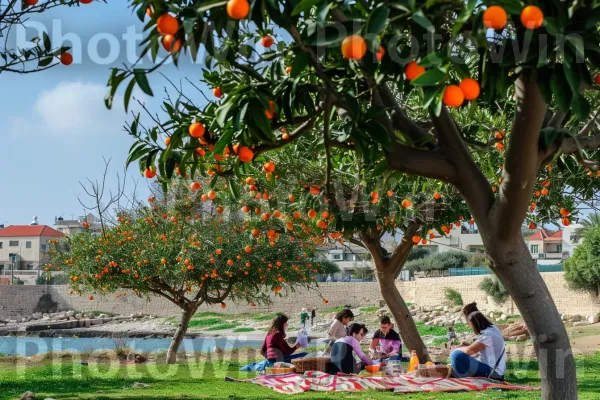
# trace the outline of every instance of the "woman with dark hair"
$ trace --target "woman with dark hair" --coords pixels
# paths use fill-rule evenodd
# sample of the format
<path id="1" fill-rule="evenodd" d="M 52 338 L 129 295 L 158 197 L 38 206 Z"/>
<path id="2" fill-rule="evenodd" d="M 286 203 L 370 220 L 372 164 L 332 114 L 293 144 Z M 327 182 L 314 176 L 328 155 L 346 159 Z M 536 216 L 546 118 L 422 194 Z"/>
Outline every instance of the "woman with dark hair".
<path id="1" fill-rule="evenodd" d="M 369 331 L 364 324 L 354 323 L 348 326 L 346 336 L 335 341 L 332 348 L 330 362 L 328 368 L 328 373 L 333 374 L 340 372 L 348 374 L 361 372 L 365 365 L 372 365 L 376 363 L 367 357 L 361 349 L 360 343 Z M 357 363 L 355 360 L 354 355 L 355 353 L 362 362 Z"/>
<path id="2" fill-rule="evenodd" d="M 478 336 L 475 342 L 469 346 L 454 349 L 451 355 L 451 361 L 453 369 L 453 375 L 458 378 L 471 377 L 488 377 L 494 379 L 503 381 L 506 370 L 506 356 L 504 339 L 502 334 L 498 328 L 483 315 L 477 308 L 476 303 L 472 303 L 464 306 L 463 313 L 469 325 Z M 471 357 L 479 353 L 478 359 Z"/>
<path id="3" fill-rule="evenodd" d="M 337 340 L 346 336 L 347 335 L 346 326 L 353 320 L 354 316 L 350 309 L 344 309 L 337 313 L 332 323 L 328 332 L 329 338 L 333 341 Z"/>
<path id="4" fill-rule="evenodd" d="M 271 363 L 279 362 L 283 361 L 288 363 L 293 359 L 304 357 L 308 353 L 302 353 L 291 355 L 300 347 L 298 343 L 294 346 L 290 346 L 285 340 L 288 317 L 283 314 L 279 314 L 274 318 L 271 326 L 267 334 L 260 353 Z"/>

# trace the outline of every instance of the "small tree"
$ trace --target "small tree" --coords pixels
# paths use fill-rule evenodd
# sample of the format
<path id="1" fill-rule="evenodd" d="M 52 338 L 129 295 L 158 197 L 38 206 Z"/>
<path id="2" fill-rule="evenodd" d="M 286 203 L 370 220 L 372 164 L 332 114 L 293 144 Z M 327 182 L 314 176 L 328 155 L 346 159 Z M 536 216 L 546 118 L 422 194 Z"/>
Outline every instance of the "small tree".
<path id="1" fill-rule="evenodd" d="M 503 304 L 507 301 L 510 296 L 508 292 L 500 281 L 496 278 L 484 278 L 480 284 L 479 283 L 479 288 L 492 298 L 495 303 L 499 305 Z"/>
<path id="2" fill-rule="evenodd" d="M 186 189 L 183 181 L 165 203 L 157 204 L 154 197 L 149 198 L 150 206 L 119 216 L 119 225 L 106 228 L 102 235 L 88 231 L 52 243 L 49 252 L 48 274 L 56 270 L 67 270 L 74 293 L 90 292 L 105 295 L 113 292 L 117 298 L 127 295 L 127 290 L 140 297 L 152 294 L 162 296 L 182 309 L 182 317 L 167 354 L 168 363 L 175 363 L 177 350 L 185 335 L 191 318 L 202 304 L 220 304 L 222 308 L 226 307 L 225 300 L 246 301 L 252 306 L 260 302 L 270 302 L 273 296 L 282 296 L 298 286 L 309 288 L 314 280 L 313 275 L 321 272 L 318 264 L 313 261 L 314 245 L 300 230 L 286 229 L 283 219 L 251 214 L 244 219 L 239 217 L 237 209 L 225 214 L 224 207 L 218 205 L 219 197 L 214 190 L 208 190 L 202 196 Z M 192 184 L 194 191 L 200 188 Z M 215 185 L 215 191 L 223 188 Z M 94 300 L 93 293 L 88 299 Z"/>
<path id="3" fill-rule="evenodd" d="M 444 290 L 446 299 L 451 305 L 458 306 L 463 306 L 464 304 L 462 296 L 457 290 L 450 288 L 445 288 Z"/>
<path id="4" fill-rule="evenodd" d="M 565 277 L 571 289 L 588 291 L 600 295 L 600 226 L 595 225 L 586 226 L 582 243 L 574 250 L 573 255 L 564 261 Z"/>

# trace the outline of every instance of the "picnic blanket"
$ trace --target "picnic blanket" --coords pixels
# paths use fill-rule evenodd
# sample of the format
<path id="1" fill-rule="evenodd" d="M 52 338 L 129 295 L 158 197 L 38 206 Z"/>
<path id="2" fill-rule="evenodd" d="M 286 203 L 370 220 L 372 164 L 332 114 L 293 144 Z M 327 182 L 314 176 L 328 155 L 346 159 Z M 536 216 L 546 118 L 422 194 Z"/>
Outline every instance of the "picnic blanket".
<path id="1" fill-rule="evenodd" d="M 448 378 L 424 378 L 409 376 L 361 377 L 353 375 L 331 375 L 316 371 L 310 371 L 303 374 L 267 375 L 245 380 L 226 379 L 231 381 L 246 382 L 257 384 L 283 394 L 293 394 L 311 391 L 340 392 L 356 392 L 370 389 L 384 391 L 392 391 L 398 393 L 436 392 L 483 391 L 492 389 L 501 390 L 535 391 L 540 389 L 536 387 L 515 385 L 483 378 L 466 378 L 460 379 Z"/>

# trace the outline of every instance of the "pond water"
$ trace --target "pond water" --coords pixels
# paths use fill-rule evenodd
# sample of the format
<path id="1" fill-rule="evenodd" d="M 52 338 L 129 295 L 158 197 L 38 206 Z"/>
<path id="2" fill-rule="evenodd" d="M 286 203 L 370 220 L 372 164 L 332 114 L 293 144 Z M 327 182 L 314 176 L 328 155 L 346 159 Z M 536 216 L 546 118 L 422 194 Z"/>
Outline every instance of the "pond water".
<path id="1" fill-rule="evenodd" d="M 95 338 L 53 337 L 24 337 L 0 336 L 0 354 L 9 355 L 30 356 L 52 352 L 59 352 L 63 351 L 78 352 L 96 350 L 108 350 L 115 349 L 118 345 L 134 349 L 139 352 L 156 352 L 168 349 L 171 339 L 141 338 Z M 179 349 L 188 353 L 197 352 L 212 352 L 215 346 L 225 350 L 250 347 L 255 348 L 261 348 L 263 340 L 247 340 L 243 337 L 227 337 L 184 339 Z"/>

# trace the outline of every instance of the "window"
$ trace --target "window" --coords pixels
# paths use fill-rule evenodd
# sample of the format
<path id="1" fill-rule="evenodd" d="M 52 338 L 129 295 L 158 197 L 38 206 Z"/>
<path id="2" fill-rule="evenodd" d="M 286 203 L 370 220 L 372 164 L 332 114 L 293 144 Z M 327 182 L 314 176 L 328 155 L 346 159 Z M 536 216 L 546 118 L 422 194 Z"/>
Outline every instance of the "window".
<path id="1" fill-rule="evenodd" d="M 343 259 L 343 255 L 341 254 L 332 254 L 332 260 L 341 260 Z"/>
<path id="2" fill-rule="evenodd" d="M 563 248 L 562 244 L 558 244 L 556 248 L 557 249 L 556 252 L 558 253 L 562 253 L 563 249 Z"/>
<path id="3" fill-rule="evenodd" d="M 27 264 L 27 270 L 32 270 L 33 268 L 33 264 Z"/>
<path id="4" fill-rule="evenodd" d="M 17 241 L 9 241 L 9 246 L 12 247 L 17 247 L 19 246 L 19 242 Z"/>
<path id="5" fill-rule="evenodd" d="M 26 241 L 26 248 L 31 248 L 32 244 L 31 245 L 31 241 Z"/>
<path id="6" fill-rule="evenodd" d="M 539 246 L 537 245 L 531 245 L 531 253 L 534 254 L 538 254 L 539 252 Z"/>
<path id="7" fill-rule="evenodd" d="M 355 261 L 356 259 L 356 255 L 352 254 L 345 254 L 345 261 Z"/>
<path id="8" fill-rule="evenodd" d="M 0 242 L 0 249 L 4 248 L 3 247 L 3 242 Z"/>
<path id="9" fill-rule="evenodd" d="M 41 250 L 44 251 L 46 251 L 46 244 L 42 244 L 41 246 Z"/>

